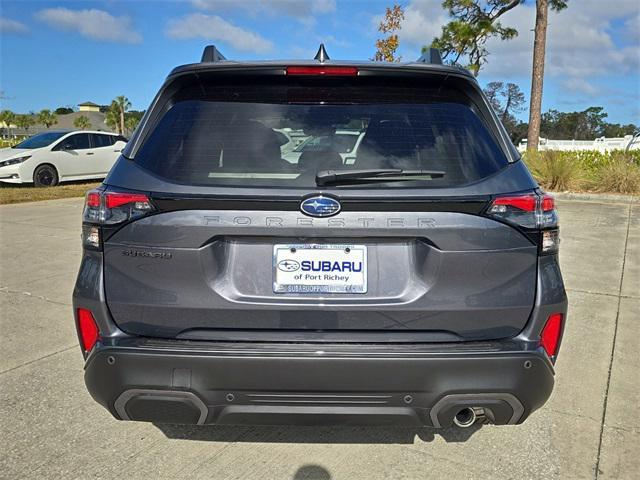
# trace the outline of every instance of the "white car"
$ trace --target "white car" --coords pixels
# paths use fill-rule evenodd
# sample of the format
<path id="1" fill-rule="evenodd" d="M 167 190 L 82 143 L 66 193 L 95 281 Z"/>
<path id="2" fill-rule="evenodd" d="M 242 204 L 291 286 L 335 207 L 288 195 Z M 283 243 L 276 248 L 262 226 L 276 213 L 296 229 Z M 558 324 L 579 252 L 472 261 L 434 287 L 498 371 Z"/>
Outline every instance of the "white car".
<path id="1" fill-rule="evenodd" d="M 47 131 L 31 137 L 13 147 L 0 150 L 0 182 L 9 183 L 32 183 L 36 186 L 53 186 L 60 182 L 93 179 L 101 179 L 105 177 L 119 156 L 127 141 L 123 136 L 112 133 L 96 131 Z"/>

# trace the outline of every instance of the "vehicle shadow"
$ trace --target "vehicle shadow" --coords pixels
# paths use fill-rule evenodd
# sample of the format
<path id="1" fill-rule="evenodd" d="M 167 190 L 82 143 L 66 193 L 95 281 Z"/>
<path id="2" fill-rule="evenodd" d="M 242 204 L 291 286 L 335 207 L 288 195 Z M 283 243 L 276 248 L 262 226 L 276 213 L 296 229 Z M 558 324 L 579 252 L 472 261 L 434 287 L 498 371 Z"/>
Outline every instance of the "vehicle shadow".
<path id="1" fill-rule="evenodd" d="M 171 439 L 175 439 L 220 442 L 285 443 L 370 444 L 413 444 L 418 439 L 424 442 L 432 442 L 437 436 L 449 443 L 465 442 L 480 429 L 482 425 L 474 425 L 468 428 L 461 428 L 453 427 L 441 429 L 428 428 L 384 427 L 334 426 L 330 427 L 284 426 L 252 426 L 208 425 L 202 426 L 163 424 L 153 424 L 166 436 Z"/>
<path id="2" fill-rule="evenodd" d="M 304 465 L 298 469 L 294 475 L 293 480 L 331 480 L 331 475 L 324 467 L 317 465 L 313 465 Z"/>

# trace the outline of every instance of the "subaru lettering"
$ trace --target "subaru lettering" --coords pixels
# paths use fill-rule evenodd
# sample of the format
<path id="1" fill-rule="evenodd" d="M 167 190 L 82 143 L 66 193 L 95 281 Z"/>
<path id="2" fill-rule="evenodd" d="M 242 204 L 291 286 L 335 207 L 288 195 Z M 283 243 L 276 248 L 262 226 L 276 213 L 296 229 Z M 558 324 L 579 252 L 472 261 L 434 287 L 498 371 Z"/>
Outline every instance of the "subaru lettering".
<path id="1" fill-rule="evenodd" d="M 352 272 L 357 273 L 362 271 L 362 262 L 346 262 L 314 261 L 303 261 L 301 264 L 302 271 L 325 272 Z"/>

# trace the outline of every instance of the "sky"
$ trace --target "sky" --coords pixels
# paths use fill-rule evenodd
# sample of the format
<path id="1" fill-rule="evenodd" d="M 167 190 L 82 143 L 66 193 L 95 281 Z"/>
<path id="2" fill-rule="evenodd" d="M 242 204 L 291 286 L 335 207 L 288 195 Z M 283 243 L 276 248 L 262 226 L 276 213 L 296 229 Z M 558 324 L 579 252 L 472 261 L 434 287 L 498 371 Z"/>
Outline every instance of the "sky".
<path id="1" fill-rule="evenodd" d="M 177 65 L 199 61 L 204 45 L 215 44 L 229 59 L 313 58 L 320 42 L 324 42 L 331 59 L 365 60 L 373 57 L 378 23 L 392 1 L 356 0 L 101 0 L 83 1 L 61 0 L 0 0 L 0 108 L 20 113 L 76 105 L 86 100 L 107 105 L 116 95 L 127 95 L 135 109 L 146 109 L 169 71 Z M 543 110 L 577 111 L 592 106 L 603 106 L 611 123 L 640 123 L 640 0 L 569 0 L 569 9 L 549 14 Z M 535 1 L 529 0 L 503 16 L 502 24 L 517 28 L 519 35 L 511 41 L 490 40 L 487 44 L 490 55 L 478 78 L 482 86 L 491 81 L 515 82 L 529 96 Z M 405 18 L 400 33 L 400 55 L 406 61 L 418 58 L 422 46 L 431 42 L 448 18 L 440 0 L 404 0 Z M 518 116 L 526 121 L 525 110 Z"/>

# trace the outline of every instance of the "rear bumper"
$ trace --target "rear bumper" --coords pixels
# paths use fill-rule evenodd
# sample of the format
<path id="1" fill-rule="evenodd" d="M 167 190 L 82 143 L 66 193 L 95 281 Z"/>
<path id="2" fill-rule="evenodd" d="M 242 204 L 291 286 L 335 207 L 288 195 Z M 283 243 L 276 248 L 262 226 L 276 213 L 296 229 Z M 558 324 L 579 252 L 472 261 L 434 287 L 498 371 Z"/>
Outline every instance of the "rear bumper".
<path id="1" fill-rule="evenodd" d="M 480 344 L 441 350 L 400 347 L 369 348 L 332 345 L 276 345 L 200 344 L 196 342 L 155 342 L 122 338 L 107 345 L 99 344 L 87 359 L 85 381 L 92 396 L 118 419 L 148 421 L 160 423 L 211 424 L 369 424 L 449 426 L 458 410 L 467 407 L 484 407 L 490 422 L 497 424 L 514 424 L 523 422 L 531 413 L 543 405 L 551 393 L 554 381 L 553 366 L 541 350 L 529 351 L 506 348 L 497 344 Z"/>

